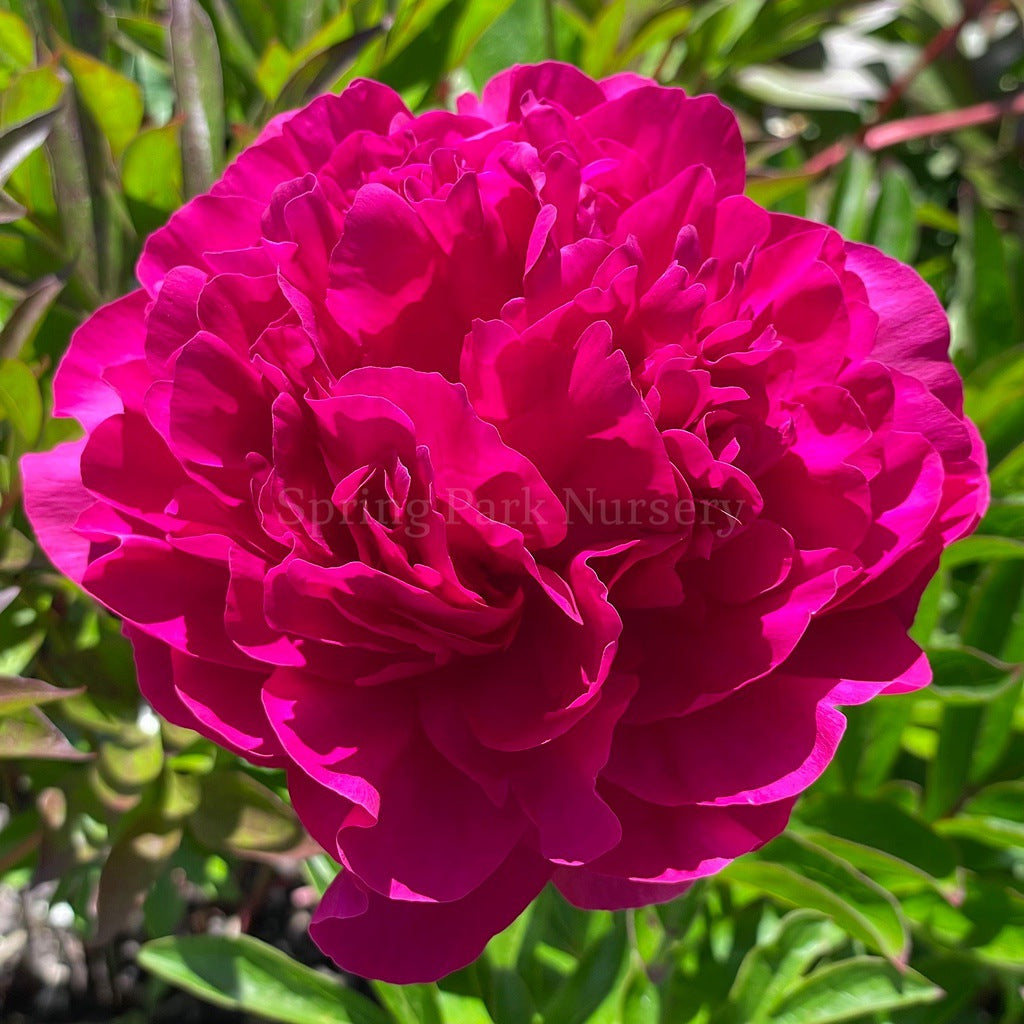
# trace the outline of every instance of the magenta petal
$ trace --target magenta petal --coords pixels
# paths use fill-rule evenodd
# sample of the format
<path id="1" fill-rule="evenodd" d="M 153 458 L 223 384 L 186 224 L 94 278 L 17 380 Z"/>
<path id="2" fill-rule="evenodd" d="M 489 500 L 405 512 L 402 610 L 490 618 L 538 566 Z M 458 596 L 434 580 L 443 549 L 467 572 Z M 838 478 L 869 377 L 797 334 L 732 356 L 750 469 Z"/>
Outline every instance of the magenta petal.
<path id="1" fill-rule="evenodd" d="M 108 417 L 123 411 L 124 404 L 114 387 L 104 380 L 104 371 L 144 357 L 145 330 L 143 317 L 150 298 L 140 289 L 104 307 L 74 332 L 71 342 L 54 378 L 54 416 L 74 417 L 87 429 L 91 429 Z"/>
<path id="2" fill-rule="evenodd" d="M 296 812 L 311 835 L 345 867 L 312 924 L 317 941 L 346 968 L 392 981 L 429 981 L 467 962 L 551 879 L 577 905 L 611 909 L 667 899 L 781 832 L 794 802 L 833 758 L 845 723 L 838 707 L 926 685 L 931 670 L 907 630 L 945 547 L 974 528 L 988 502 L 983 442 L 964 412 L 944 311 L 913 270 L 820 224 L 765 210 L 745 195 L 745 152 L 736 117 L 722 103 L 628 73 L 597 82 L 568 64 L 511 67 L 450 109 L 413 114 L 389 87 L 363 80 L 273 120 L 205 195 L 194 197 L 146 242 L 137 268 L 141 289 L 97 311 L 76 333 L 54 379 L 55 415 L 77 418 L 87 437 L 23 460 L 26 511 L 43 550 L 91 596 L 124 620 L 145 694 L 164 716 L 259 764 L 283 769 Z"/>
<path id="3" fill-rule="evenodd" d="M 367 816 L 354 817 L 336 841 L 347 863 L 368 886 L 389 897 L 457 900 L 482 883 L 508 855 L 525 829 L 525 823 L 511 806 L 496 807 L 476 784 L 456 769 L 412 729 L 410 710 L 396 703 L 395 694 L 379 688 L 359 689 L 346 695 L 334 693 L 330 684 L 284 669 L 272 677 L 264 697 L 269 715 L 286 750 L 323 787 L 319 795 L 326 804 L 332 791 L 364 809 L 374 825 L 366 828 Z M 408 758 L 417 764 L 416 772 L 408 771 Z M 307 786 L 307 798 L 315 795 Z"/>
<path id="4" fill-rule="evenodd" d="M 799 794 L 815 780 L 831 760 L 844 730 L 845 720 L 828 702 L 835 681 L 806 679 L 778 673 L 752 683 L 726 699 L 700 711 L 644 726 L 623 726 L 616 734 L 611 759 L 602 777 L 651 802 L 674 806 L 702 803 L 721 805 L 771 803 Z"/>
<path id="5" fill-rule="evenodd" d="M 387 899 L 365 888 L 350 872 L 343 872 L 330 886 L 315 914 L 309 931 L 317 945 L 344 970 L 401 985 L 436 980 L 475 960 L 491 937 L 508 926 L 541 890 L 552 874 L 550 866 L 537 855 L 518 847 L 490 878 L 461 900 L 441 903 Z"/>
<path id="6" fill-rule="evenodd" d="M 262 673 L 231 668 L 192 658 L 147 635 L 136 627 L 127 627 L 125 632 L 134 647 L 140 689 L 157 711 L 176 724 L 195 730 L 257 764 L 276 767 L 284 763 L 283 752 L 270 727 L 261 703 L 261 687 L 266 675 Z"/>
<path id="7" fill-rule="evenodd" d="M 499 73 L 486 84 L 480 102 L 469 96 L 460 98 L 460 112 L 484 118 L 496 124 L 519 119 L 526 96 L 535 101 L 556 103 L 574 114 L 580 114 L 601 103 L 605 98 L 603 91 L 593 80 L 571 65 L 551 61 L 531 66 L 517 66 Z"/>
<path id="8" fill-rule="evenodd" d="M 577 907 L 590 910 L 618 910 L 666 902 L 679 896 L 690 887 L 691 882 L 639 882 L 624 878 L 601 875 L 585 868 L 574 868 L 560 867 L 554 873 L 553 882 L 565 898 Z"/>
<path id="9" fill-rule="evenodd" d="M 847 247 L 847 265 L 865 284 L 871 306 L 880 316 L 872 357 L 921 381 L 949 408 L 957 413 L 962 407 L 962 386 L 956 371 L 948 358 L 949 322 L 935 294 L 914 270 L 870 246 L 850 243 Z"/>
<path id="10" fill-rule="evenodd" d="M 96 502 L 82 484 L 81 473 L 82 454 L 88 442 L 84 440 L 62 444 L 51 452 L 27 454 L 21 464 L 25 490 L 25 510 L 41 545 L 56 566 L 77 583 L 81 583 L 89 564 L 90 542 L 74 529 L 80 514 Z"/>

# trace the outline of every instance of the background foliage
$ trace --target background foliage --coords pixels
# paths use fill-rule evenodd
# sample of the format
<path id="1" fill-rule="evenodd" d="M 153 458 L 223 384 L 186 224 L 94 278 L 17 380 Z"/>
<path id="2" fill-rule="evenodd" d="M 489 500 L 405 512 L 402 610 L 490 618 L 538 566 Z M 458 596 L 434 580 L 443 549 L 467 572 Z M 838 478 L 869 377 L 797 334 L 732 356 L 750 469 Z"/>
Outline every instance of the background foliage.
<path id="1" fill-rule="evenodd" d="M 181 993 L 186 991 L 237 1019 L 374 1024 L 686 1024 L 831 1024 L 858 1019 L 908 1024 L 1024 1021 L 1024 326 L 1023 12 L 1017 2 L 824 3 L 819 0 L 610 0 L 0 0 L 0 790 L 0 1017 L 5 1020 L 217 1020 Z M 130 653 L 115 624 L 54 573 L 34 545 L 19 506 L 18 457 L 53 445 L 73 428 L 48 418 L 50 376 L 73 328 L 98 304 L 128 290 L 141 241 L 190 195 L 203 190 L 270 116 L 361 75 L 391 83 L 415 109 L 444 102 L 511 63 L 555 55 L 599 76 L 630 67 L 694 91 L 715 91 L 738 110 L 750 148 L 752 197 L 773 208 L 817 217 L 916 265 L 952 312 L 956 360 L 967 381 L 967 405 L 989 444 L 994 500 L 979 534 L 953 547 L 927 594 L 914 632 L 931 652 L 937 683 L 929 690 L 855 709 L 837 761 L 799 805 L 791 832 L 665 907 L 629 914 L 579 913 L 548 892 L 471 967 L 435 986 L 372 986 L 329 974 L 303 934 L 309 908 L 335 868 L 306 841 L 287 804 L 281 780 L 158 720 L 136 695 Z"/>

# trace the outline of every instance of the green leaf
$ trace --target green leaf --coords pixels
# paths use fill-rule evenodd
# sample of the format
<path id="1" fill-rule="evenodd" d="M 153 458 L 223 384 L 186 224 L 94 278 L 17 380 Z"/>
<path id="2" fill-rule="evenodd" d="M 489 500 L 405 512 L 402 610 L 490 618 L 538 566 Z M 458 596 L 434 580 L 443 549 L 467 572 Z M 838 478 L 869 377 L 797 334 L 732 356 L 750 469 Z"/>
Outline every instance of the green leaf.
<path id="1" fill-rule="evenodd" d="M 83 689 L 67 689 L 54 686 L 40 680 L 18 677 L 0 676 L 0 716 L 8 715 L 19 712 L 27 708 L 72 697 L 82 693 Z"/>
<path id="2" fill-rule="evenodd" d="M 339 872 L 339 867 L 325 852 L 306 858 L 303 865 L 307 876 L 321 897 L 322 897 Z"/>
<path id="3" fill-rule="evenodd" d="M 36 117 L 52 118 L 49 131 L 55 133 L 57 126 L 56 112 L 60 109 L 65 85 L 56 69 L 50 66 L 28 69 L 15 76 L 0 96 L 0 124 L 6 128 L 35 121 Z M 35 149 L 10 173 L 8 190 L 14 198 L 48 225 L 56 222 L 57 206 L 54 200 L 50 165 L 43 150 Z"/>
<path id="4" fill-rule="evenodd" d="M 494 1024 L 482 999 L 474 996 L 451 993 L 440 989 L 438 996 L 443 1021 L 447 1024 Z"/>
<path id="5" fill-rule="evenodd" d="M 302 840 L 304 834 L 291 808 L 273 792 L 243 771 L 215 773 L 204 780 L 199 808 L 190 819 L 190 829 L 195 837 L 215 851 L 245 856 L 281 853 L 291 850 Z"/>
<path id="6" fill-rule="evenodd" d="M 435 984 L 419 984 L 399 985 L 375 981 L 371 983 L 374 992 L 387 1011 L 400 1024 L 442 1024 L 440 1004 L 440 992 Z"/>
<path id="7" fill-rule="evenodd" d="M 1010 666 L 977 652 L 954 648 L 940 648 L 929 651 L 929 657 L 934 673 L 932 692 L 951 704 L 977 704 L 992 701 L 1013 687 L 1021 676 L 1021 666 Z"/>
<path id="8" fill-rule="evenodd" d="M 144 111 L 142 93 L 137 84 L 88 54 L 69 48 L 64 53 L 64 61 L 71 75 L 83 105 L 110 144 L 115 157 L 119 156 L 139 131 Z"/>
<path id="9" fill-rule="evenodd" d="M 36 335 L 53 303 L 64 287 L 64 281 L 56 275 L 48 274 L 33 283 L 18 302 L 0 329 L 0 357 L 6 360 L 15 360 L 26 346 Z M 40 418 L 33 438 L 22 435 L 28 445 L 34 445 L 42 425 Z M 23 412 L 34 419 L 37 405 L 30 396 L 28 408 Z M 20 372 L 22 387 L 29 388 L 29 381 Z M 34 390 L 38 396 L 38 386 L 32 376 Z M 0 366 L 0 376 L 5 371 Z"/>
<path id="10" fill-rule="evenodd" d="M 955 853 L 949 843 L 931 829 L 927 824 L 888 800 L 863 798 L 844 793 L 809 800 L 801 809 L 801 820 L 819 829 L 814 835 L 814 841 L 831 850 L 871 876 L 884 872 L 887 881 L 905 881 L 938 885 L 944 881 L 946 891 L 953 886 L 957 864 Z"/>
<path id="11" fill-rule="evenodd" d="M 542 1013 L 545 1024 L 583 1024 L 600 1005 L 612 990 L 618 977 L 626 964 L 626 935 L 623 921 L 617 917 L 610 920 L 603 934 L 590 944 L 580 959 L 578 965 Z"/>
<path id="12" fill-rule="evenodd" d="M 93 196 L 90 186 L 89 170 L 77 105 L 66 98 L 47 145 L 53 164 L 52 192 L 56 198 L 65 250 L 73 261 L 76 276 L 84 286 L 91 304 L 99 302 L 100 250 Z M 70 80 L 66 71 L 47 68 L 63 90 L 65 82 Z M 96 207 L 100 205 L 98 195 Z"/>
<path id="13" fill-rule="evenodd" d="M 59 730 L 40 712 L 33 707 L 11 715 L 0 716 L 0 759 L 86 760 L 90 756 L 75 749 Z"/>
<path id="14" fill-rule="evenodd" d="M 95 943 L 105 944 L 115 937 L 128 923 L 132 913 L 141 907 L 149 890 L 163 874 L 170 859 L 178 848 L 182 835 L 181 829 L 150 831 L 141 826 L 127 829 L 114 843 L 101 871 L 97 890 Z"/>
<path id="15" fill-rule="evenodd" d="M 156 19 L 144 17 L 125 15 L 115 15 L 117 29 L 129 40 L 137 46 L 156 57 L 162 59 L 166 57 L 166 26 Z"/>
<path id="16" fill-rule="evenodd" d="M 264 96 L 271 101 L 276 100 L 292 73 L 292 55 L 279 41 L 273 40 L 263 54 L 255 71 L 255 80 Z"/>
<path id="17" fill-rule="evenodd" d="M 1017 560 L 1024 560 L 1024 541 L 1008 537 L 977 534 L 957 542 L 945 551 L 942 561 L 943 567 L 949 569 L 972 563 L 988 563 L 996 561 Z"/>
<path id="18" fill-rule="evenodd" d="M 163 763 L 163 751 L 159 736 L 136 737 L 132 737 L 135 742 L 104 742 L 100 748 L 98 763 L 104 779 L 119 793 L 134 793 L 142 790 L 156 780 L 161 771 Z"/>
<path id="19" fill-rule="evenodd" d="M 0 68 L 9 71 L 21 71 L 32 65 L 35 59 L 35 49 L 31 31 L 24 21 L 9 11 L 0 11 Z M 0 82 L 0 86 L 7 83 Z"/>
<path id="20" fill-rule="evenodd" d="M 989 786 L 965 803 L 956 816 L 937 825 L 945 835 L 970 839 L 998 847 L 1013 850 L 1024 849 L 1024 781 L 1010 781 Z"/>
<path id="21" fill-rule="evenodd" d="M 493 7 L 500 14 L 479 37 L 476 43 L 465 56 L 465 64 L 475 83 L 480 87 L 496 72 L 512 64 L 542 60 L 548 57 L 546 33 L 544 28 L 546 15 L 544 7 L 546 0 L 514 0 L 502 13 L 500 4 Z"/>
<path id="22" fill-rule="evenodd" d="M 15 200 L 0 188 L 0 226 L 13 223 L 26 216 L 27 210 L 22 204 Z"/>
<path id="23" fill-rule="evenodd" d="M 16 431 L 25 450 L 30 450 L 34 445 L 42 428 L 43 408 L 38 382 L 28 366 L 13 359 L 4 359 L 0 364 L 0 404 L 7 419 Z"/>
<path id="24" fill-rule="evenodd" d="M 42 146 L 49 134 L 57 115 L 57 107 L 52 107 L 3 129 L 0 133 L 0 187 L 6 183 L 16 168 L 22 164 L 30 154 Z"/>
<path id="25" fill-rule="evenodd" d="M 815 971 L 789 992 L 770 1017 L 772 1024 L 836 1024 L 874 1014 L 883 1013 L 934 1002 L 942 998 L 944 992 L 917 972 L 909 969 L 898 969 L 883 959 L 872 957 L 858 957 L 825 966 Z"/>
<path id="26" fill-rule="evenodd" d="M 220 57 L 214 31 L 208 15 L 195 0 L 170 0 L 171 17 L 169 33 L 172 69 L 179 109 L 184 118 L 181 133 L 184 183 L 187 195 L 194 196 L 209 189 L 222 168 L 225 146 L 224 96 Z"/>
<path id="27" fill-rule="evenodd" d="M 750 886 L 786 905 L 817 910 L 830 917 L 852 937 L 893 960 L 900 961 L 905 957 L 908 943 L 906 924 L 893 897 L 843 859 L 822 849 L 806 839 L 785 835 L 773 841 L 754 857 L 741 858 L 722 872 L 723 878 Z"/>
<path id="28" fill-rule="evenodd" d="M 389 1017 L 363 996 L 345 987 L 337 980 L 299 964 L 280 951 L 254 938 L 244 935 L 236 937 L 203 935 L 159 938 L 144 945 L 138 955 L 139 964 L 147 971 L 209 1003 L 284 1024 L 387 1024 Z"/>
<path id="29" fill-rule="evenodd" d="M 876 174 L 875 162 L 869 154 L 859 147 L 851 151 L 842 164 L 828 219 L 846 238 L 859 241 L 866 240 L 868 224 L 868 199 Z"/>
<path id="30" fill-rule="evenodd" d="M 844 933 L 829 920 L 811 910 L 795 910 L 782 918 L 770 939 L 755 946 L 744 958 L 729 995 L 729 1017 L 741 1024 L 756 1024 L 767 1019 L 771 1011 L 790 987 L 820 958 L 835 950 L 845 939 Z"/>
<path id="31" fill-rule="evenodd" d="M 164 223 L 169 215 L 181 205 L 183 200 L 183 176 L 180 138 L 181 126 L 179 122 L 172 122 L 162 127 L 143 131 L 131 142 L 125 151 L 121 168 L 123 189 L 131 212 L 141 234 L 148 234 Z"/>
<path id="32" fill-rule="evenodd" d="M 770 209 L 777 203 L 806 190 L 814 179 L 813 175 L 801 174 L 783 174 L 748 178 L 745 190 L 745 194 L 756 203 Z"/>
<path id="33" fill-rule="evenodd" d="M 923 812 L 925 818 L 932 821 L 944 815 L 956 806 L 969 781 L 974 750 L 983 719 L 983 706 L 947 704 L 943 707 L 936 752 L 928 765 Z"/>
<path id="34" fill-rule="evenodd" d="M 975 363 L 981 363 L 1024 338 L 1024 329 L 1015 315 L 1014 285 L 1007 262 L 1007 255 L 1002 236 L 986 206 L 971 192 L 966 192 L 960 205 L 962 242 L 957 251 L 957 304 L 961 314 L 955 322 L 964 329 L 957 339 L 959 348 L 966 346 Z"/>
<path id="35" fill-rule="evenodd" d="M 26 810 L 10 818 L 0 829 L 0 876 L 20 864 L 37 849 L 42 839 L 42 828 L 39 817 L 33 810 Z"/>
<path id="36" fill-rule="evenodd" d="M 281 88 L 274 109 L 281 112 L 304 104 L 316 96 L 328 90 L 344 73 L 365 46 L 384 31 L 384 26 L 379 24 L 333 44 L 312 57 L 293 73 Z"/>
<path id="37" fill-rule="evenodd" d="M 958 906 L 954 906 L 935 893 L 927 890 L 906 897 L 902 902 L 903 909 L 914 925 L 932 941 L 991 966 L 1019 972 L 1021 967 L 1021 951 L 1024 947 L 1024 896 L 997 882 L 970 880 L 965 900 Z"/>
<path id="38" fill-rule="evenodd" d="M 908 171 L 900 165 L 894 165 L 887 168 L 882 177 L 880 192 L 872 214 L 868 238 L 871 243 L 902 262 L 911 262 L 917 252 L 919 231 L 915 213 L 915 199 L 913 193 L 913 180 Z"/>
<path id="39" fill-rule="evenodd" d="M 659 1024 L 662 1010 L 660 990 L 652 981 L 643 963 L 638 955 L 634 955 L 634 962 L 621 987 L 620 1010 L 620 1017 L 622 1024 Z"/>

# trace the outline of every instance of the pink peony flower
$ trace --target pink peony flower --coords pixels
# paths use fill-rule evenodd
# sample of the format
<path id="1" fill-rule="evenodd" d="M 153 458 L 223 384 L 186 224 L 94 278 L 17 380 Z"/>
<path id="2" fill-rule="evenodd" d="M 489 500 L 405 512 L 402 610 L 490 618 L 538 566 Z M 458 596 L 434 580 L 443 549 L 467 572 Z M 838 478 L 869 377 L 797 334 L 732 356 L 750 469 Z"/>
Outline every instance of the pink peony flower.
<path id="1" fill-rule="evenodd" d="M 344 969 L 397 982 L 434 979 L 470 961 L 550 880 L 578 907 L 619 908 L 667 899 L 783 830 L 795 799 L 829 763 L 844 727 L 838 707 L 925 685 L 930 669 L 906 631 L 942 548 L 974 527 L 985 504 L 984 455 L 947 354 L 948 323 L 935 297 L 912 270 L 817 223 L 766 212 L 744 196 L 744 150 L 734 117 L 721 103 L 626 74 L 597 83 L 567 65 L 548 64 L 505 71 L 457 109 L 412 116 L 392 90 L 365 80 L 273 122 L 209 193 L 190 202 L 150 239 L 137 268 L 141 289 L 102 309 L 77 332 L 54 381 L 56 414 L 80 421 L 85 438 L 24 460 L 28 514 L 53 562 L 120 618 L 135 647 L 141 690 L 162 714 L 263 765 L 284 767 L 296 809 L 314 837 L 344 865 L 311 925 L 314 938 Z"/>

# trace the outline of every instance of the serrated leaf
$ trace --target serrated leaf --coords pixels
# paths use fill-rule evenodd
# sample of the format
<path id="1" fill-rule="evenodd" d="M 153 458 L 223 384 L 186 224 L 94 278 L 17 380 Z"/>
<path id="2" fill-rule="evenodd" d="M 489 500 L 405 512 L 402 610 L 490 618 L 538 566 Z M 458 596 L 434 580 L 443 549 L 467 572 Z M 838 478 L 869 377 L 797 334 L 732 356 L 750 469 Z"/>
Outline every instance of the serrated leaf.
<path id="1" fill-rule="evenodd" d="M 145 970 L 209 1003 L 284 1024 L 387 1024 L 388 1016 L 363 996 L 345 987 L 337 980 L 301 965 L 282 952 L 250 936 L 198 936 L 160 938 L 145 944 L 139 952 L 138 961 Z"/>

